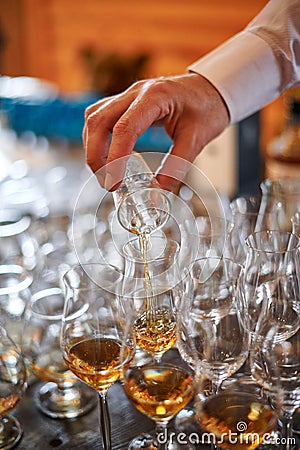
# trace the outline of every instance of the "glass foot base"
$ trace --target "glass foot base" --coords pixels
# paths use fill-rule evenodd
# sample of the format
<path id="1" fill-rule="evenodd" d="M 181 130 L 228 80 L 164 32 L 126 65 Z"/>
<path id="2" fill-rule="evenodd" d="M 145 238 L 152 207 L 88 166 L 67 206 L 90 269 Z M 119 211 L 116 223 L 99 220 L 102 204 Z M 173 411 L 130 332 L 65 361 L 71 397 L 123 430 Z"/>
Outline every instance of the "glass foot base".
<path id="1" fill-rule="evenodd" d="M 140 449 L 155 450 L 155 448 L 153 445 L 153 436 L 145 433 L 140 435 L 136 437 L 131 441 L 129 445 L 128 450 L 136 450 Z"/>
<path id="2" fill-rule="evenodd" d="M 21 427 L 18 421 L 15 417 L 11 416 L 6 416 L 0 420 L 0 450 L 7 450 L 13 448 L 20 440 L 22 436 L 23 432 Z"/>
<path id="3" fill-rule="evenodd" d="M 176 417 L 174 423 L 174 427 L 177 432 L 182 432 L 188 435 L 189 434 L 194 433 L 201 434 L 202 431 L 200 427 L 199 423 L 196 418 L 195 411 L 191 408 L 187 407 L 183 409 L 176 415 Z"/>
<path id="4" fill-rule="evenodd" d="M 40 388 L 35 397 L 35 402 L 39 410 L 49 417 L 61 419 L 68 418 L 75 418 L 85 414 L 92 410 L 98 403 L 98 399 L 94 390 L 82 383 L 78 383 L 71 387 L 66 389 L 59 389 L 56 383 L 48 382 Z"/>

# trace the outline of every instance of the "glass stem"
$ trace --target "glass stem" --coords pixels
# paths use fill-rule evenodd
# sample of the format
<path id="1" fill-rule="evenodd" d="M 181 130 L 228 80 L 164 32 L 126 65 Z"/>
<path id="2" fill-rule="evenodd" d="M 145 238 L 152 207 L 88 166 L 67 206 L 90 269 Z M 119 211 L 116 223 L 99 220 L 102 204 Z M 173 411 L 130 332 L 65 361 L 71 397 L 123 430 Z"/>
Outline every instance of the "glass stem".
<path id="1" fill-rule="evenodd" d="M 293 437 L 292 422 L 292 415 L 288 413 L 284 413 L 282 417 L 281 418 L 282 423 L 281 438 L 281 444 L 280 449 L 283 450 L 291 450 L 294 448 L 295 442 L 295 438 Z"/>
<path id="2" fill-rule="evenodd" d="M 103 450 L 111 450 L 111 430 L 110 419 L 107 400 L 107 392 L 105 391 L 101 391 L 103 392 L 99 392 L 99 404 L 100 422 L 100 426 L 102 437 L 102 444 Z"/>

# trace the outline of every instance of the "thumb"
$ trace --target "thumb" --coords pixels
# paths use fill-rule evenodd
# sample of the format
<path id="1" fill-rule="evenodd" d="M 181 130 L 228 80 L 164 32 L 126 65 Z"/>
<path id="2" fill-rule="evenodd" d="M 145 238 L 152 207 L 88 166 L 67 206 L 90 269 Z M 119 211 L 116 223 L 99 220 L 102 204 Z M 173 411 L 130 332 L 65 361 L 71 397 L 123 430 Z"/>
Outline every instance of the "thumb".
<path id="1" fill-rule="evenodd" d="M 193 165 L 192 162 L 197 156 L 197 152 L 190 151 L 188 146 L 185 142 L 184 147 L 185 148 L 173 145 L 170 150 L 163 159 L 161 164 L 156 173 L 156 177 L 162 189 L 168 190 L 176 193 L 184 180 L 187 174 Z"/>

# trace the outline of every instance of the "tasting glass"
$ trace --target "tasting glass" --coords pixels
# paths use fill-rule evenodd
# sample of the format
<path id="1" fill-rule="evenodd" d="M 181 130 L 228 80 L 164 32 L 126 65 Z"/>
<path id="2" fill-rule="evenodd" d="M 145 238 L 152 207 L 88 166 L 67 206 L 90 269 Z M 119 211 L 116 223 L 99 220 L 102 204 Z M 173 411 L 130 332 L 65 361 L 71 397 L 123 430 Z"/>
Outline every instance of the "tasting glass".
<path id="1" fill-rule="evenodd" d="M 62 277 L 66 271 L 72 267 L 77 261 L 75 253 L 70 238 L 71 218 L 68 214 L 54 214 L 52 213 L 47 216 L 36 221 L 33 225 L 33 230 L 40 247 L 40 251 L 43 256 L 44 263 L 39 277 L 36 277 L 35 284 L 37 289 L 39 290 L 50 285 L 57 286 L 61 284 Z"/>
<path id="2" fill-rule="evenodd" d="M 280 230 L 291 232 L 291 218 L 300 208 L 300 180 L 284 179 L 276 180 L 264 179 L 260 186 L 262 194 L 261 203 L 259 213 L 264 214 L 267 212 L 275 212 L 278 216 L 280 226 Z"/>
<path id="3" fill-rule="evenodd" d="M 261 198 L 259 197 L 247 196 L 249 197 L 240 197 L 236 198 L 230 203 L 232 227 L 231 227 L 229 240 L 230 244 L 230 256 L 236 261 L 244 265 L 247 253 L 246 240 L 248 236 L 254 232 L 266 230 L 280 230 L 279 211 L 276 209 L 272 211 L 259 212 L 261 203 Z"/>
<path id="4" fill-rule="evenodd" d="M 23 433 L 22 428 L 18 420 L 13 416 L 9 414 L 16 406 L 23 396 L 26 389 L 26 368 L 22 357 L 17 346 L 7 333 L 6 329 L 0 324 L 0 412 L 0 449 L 9 449 L 15 446 L 21 438 Z"/>
<path id="5" fill-rule="evenodd" d="M 118 290 L 121 286 L 122 276 L 118 269 L 106 263 L 93 263 L 95 264 L 78 265 L 69 270 L 64 276 L 64 280 L 66 287 L 66 296 L 61 331 L 61 348 L 65 362 L 71 371 L 81 380 L 98 392 L 100 415 L 100 428 L 102 432 L 102 444 L 103 450 L 111 450 L 112 446 L 111 442 L 110 421 L 107 400 L 107 392 L 110 386 L 119 379 L 121 372 L 121 366 L 131 358 L 134 346 L 129 334 L 124 337 L 124 329 L 120 321 L 118 302 Z M 121 361 L 121 347 L 124 354 Z"/>
<path id="6" fill-rule="evenodd" d="M 263 332 L 259 332 L 259 337 L 251 352 L 251 368 L 253 376 L 264 389 L 268 382 L 268 375 L 273 369 L 274 365 L 276 368 L 276 374 L 282 395 L 282 401 L 280 414 L 281 428 L 279 434 L 280 438 L 280 442 L 279 446 L 280 450 L 291 450 L 294 446 L 296 442 L 295 436 L 293 437 L 292 423 L 293 415 L 300 406 L 300 331 L 299 329 L 291 336 L 284 340 L 277 341 L 275 337 L 279 334 L 277 322 L 269 322 L 267 335 L 273 333 L 272 345 L 265 345 L 265 341 L 262 342 L 262 334 L 266 332 L 266 327 L 263 323 Z"/>
<path id="7" fill-rule="evenodd" d="M 210 257 L 197 260 L 191 270 L 191 285 L 186 292 L 182 302 L 177 324 L 177 347 L 183 358 L 194 370 L 197 374 L 201 374 L 212 382 L 212 390 L 217 391 L 223 381 L 238 370 L 244 363 L 248 357 L 250 340 L 248 331 L 243 325 L 241 318 L 243 310 L 240 304 L 240 300 L 236 295 L 238 281 L 242 267 L 231 260 Z"/>
<path id="8" fill-rule="evenodd" d="M 224 381 L 217 393 L 211 393 L 209 389 L 205 389 L 205 380 L 200 379 L 197 388 L 195 399 L 195 406 L 197 418 L 201 426 L 205 433 L 206 442 L 210 443 L 212 447 L 227 450 L 253 450 L 264 444 L 272 442 L 274 430 L 276 429 L 280 410 L 280 394 L 276 380 L 276 376 L 272 376 L 272 383 L 263 389 L 251 376 L 243 374 L 236 374 L 236 375 Z M 268 376 L 271 377 L 270 371 Z"/>
<path id="9" fill-rule="evenodd" d="M 128 157 L 123 157 L 115 160 L 109 170 L 119 172 L 125 171 L 123 178 L 117 189 L 113 191 L 113 196 L 117 212 L 119 223 L 127 230 L 135 234 L 149 234 L 159 229 L 168 221 L 170 204 L 168 199 L 167 192 L 161 189 L 154 175 L 148 166 L 142 154 L 134 152 Z"/>
<path id="10" fill-rule="evenodd" d="M 243 267 L 228 258 L 209 257 L 196 260 L 188 275 L 177 323 L 177 347 L 182 357 L 194 371 L 197 378 L 205 377 L 209 382 L 211 392 L 217 392 L 223 380 L 230 376 L 242 366 L 248 357 L 250 339 L 249 333 L 242 324 L 240 299 L 236 297 L 238 280 Z M 189 411 L 182 420 L 185 428 L 193 430 L 195 426 L 195 415 Z"/>
<path id="11" fill-rule="evenodd" d="M 225 254 L 230 251 L 229 248 L 230 243 L 229 238 L 232 226 L 231 222 L 224 217 L 210 216 L 206 216 L 197 216 L 192 219 L 185 219 L 180 225 L 180 229 L 182 236 L 183 245 L 187 247 L 188 251 L 194 253 L 195 257 L 192 262 L 197 258 L 203 257 L 214 256 L 221 257 Z"/>
<path id="12" fill-rule="evenodd" d="M 139 238 L 130 240 L 124 247 L 125 265 L 122 287 L 122 294 L 120 298 L 121 314 L 125 319 L 128 314 L 135 318 L 134 322 L 137 344 L 139 348 L 148 352 L 159 360 L 163 353 L 175 345 L 176 337 L 176 312 L 181 299 L 181 285 L 180 280 L 182 276 L 179 269 L 178 261 L 180 248 L 178 243 L 163 236 L 152 235 L 149 240 L 143 241 Z"/>
<path id="13" fill-rule="evenodd" d="M 300 210 L 298 211 L 296 211 L 294 215 L 291 217 L 292 229 L 292 233 L 299 237 L 300 237 Z"/>
<path id="14" fill-rule="evenodd" d="M 26 306 L 30 300 L 31 296 L 31 291 L 32 277 L 22 266 L 14 264 L 2 264 L 0 267 L 0 321 L 5 324 L 6 330 L 13 341 L 20 347 L 21 342 L 24 316 Z"/>
<path id="15" fill-rule="evenodd" d="M 64 302 L 63 290 L 51 287 L 34 293 L 26 309 L 21 343 L 22 353 L 29 371 L 32 375 L 43 382 L 35 396 L 35 402 L 40 411 L 52 418 L 73 418 L 78 417 L 88 412 L 96 406 L 97 398 L 93 390 L 78 381 L 74 374 L 70 371 L 64 361 L 60 347 L 60 334 Z"/>
<path id="16" fill-rule="evenodd" d="M 285 339 L 294 333 L 300 325 L 300 318 L 299 313 L 300 309 L 299 272 L 299 238 L 294 234 L 282 231 L 270 230 L 252 233 L 246 240 L 247 254 L 243 275 L 241 295 L 243 295 L 246 309 L 244 316 L 247 320 L 252 336 L 255 334 L 258 321 L 261 317 L 263 323 L 259 322 L 261 331 L 264 323 L 268 329 L 268 324 L 274 320 L 278 322 L 278 333 L 275 340 Z"/>
<path id="17" fill-rule="evenodd" d="M 31 225 L 31 219 L 29 215 L 24 215 L 18 210 L 10 208 L 0 210 L 0 264 L 18 264 L 23 266 L 27 271 L 31 272 L 33 271 L 38 272 L 41 268 L 43 263 L 43 259 L 36 240 L 33 236 L 30 229 Z"/>
<path id="18" fill-rule="evenodd" d="M 164 353 L 165 354 L 159 360 L 148 352 L 143 352 L 143 356 L 141 356 L 141 351 L 137 352 L 131 360 L 127 363 L 122 365 L 122 382 L 125 393 L 136 409 L 154 421 L 156 426 L 153 432 L 143 433 L 137 436 L 129 443 L 128 450 L 138 450 L 142 449 L 149 450 L 155 449 L 160 450 L 165 450 L 169 449 L 176 450 L 184 449 L 189 450 L 194 450 L 194 446 L 187 439 L 184 444 L 178 440 L 176 432 L 169 433 L 168 429 L 168 425 L 172 418 L 192 400 L 194 394 L 193 377 L 192 371 L 184 362 L 178 353 L 172 349 Z M 135 338 L 135 326 L 133 322 L 127 329 L 131 336 Z"/>

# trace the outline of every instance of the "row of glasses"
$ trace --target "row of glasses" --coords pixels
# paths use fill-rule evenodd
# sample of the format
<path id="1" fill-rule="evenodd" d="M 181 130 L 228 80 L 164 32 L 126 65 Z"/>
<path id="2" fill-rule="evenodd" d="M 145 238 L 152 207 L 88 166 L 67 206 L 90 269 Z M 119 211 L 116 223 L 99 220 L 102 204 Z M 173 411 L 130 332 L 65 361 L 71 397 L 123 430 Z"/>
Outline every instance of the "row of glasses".
<path id="1" fill-rule="evenodd" d="M 292 231 L 296 236 L 300 237 L 299 217 L 300 205 L 300 184 L 299 180 L 292 180 L 288 179 L 270 180 L 264 180 L 261 184 L 261 197 L 253 199 L 245 198 L 240 198 L 232 202 L 231 206 L 233 210 L 239 212 L 242 219 L 239 224 L 242 225 L 242 220 L 246 223 L 251 219 L 254 225 L 248 228 L 248 235 L 255 231 L 270 230 Z M 295 420 L 295 431 L 299 433 L 299 426 L 296 422 L 298 413 L 296 413 Z M 251 207 L 254 201 L 255 207 Z"/>
<path id="2" fill-rule="evenodd" d="M 252 270 L 255 265 L 249 264 L 245 271 L 250 278 L 243 278 L 243 282 L 249 283 L 245 305 L 242 310 L 244 314 L 242 318 L 243 326 L 248 332 L 248 347 L 244 357 L 244 362 L 247 358 L 248 351 L 253 349 L 253 327 L 257 322 L 258 317 L 263 316 L 266 322 L 275 320 L 278 325 L 278 332 L 274 341 L 285 339 L 297 330 L 298 317 L 297 294 L 297 260 L 293 257 L 297 255 L 298 243 L 294 236 L 289 233 L 279 231 L 280 227 L 277 211 L 269 212 L 268 221 L 263 222 L 263 218 L 254 213 L 255 228 L 248 230 L 244 237 L 246 238 L 256 230 L 255 237 L 263 242 L 260 253 L 249 243 L 250 250 L 246 249 L 248 244 L 244 243 L 245 252 L 242 258 L 242 263 L 251 260 L 251 254 L 253 249 L 259 267 L 262 271 L 256 279 L 268 272 L 267 280 L 262 278 L 258 284 L 266 283 L 261 289 L 254 293 L 255 301 L 249 302 L 253 275 Z M 277 415 L 271 411 L 270 404 L 266 403 L 266 418 L 263 422 L 267 427 L 261 427 L 258 438 L 251 448 L 256 448 L 261 441 L 263 433 L 274 429 L 277 421 Z M 218 333 L 211 333 L 211 325 L 209 321 L 209 330 L 202 334 L 208 343 L 208 349 L 210 343 L 215 341 Z M 247 385 L 256 384 L 256 392 L 259 396 L 260 389 L 256 382 L 249 382 L 249 376 L 246 372 Z M 250 310 L 252 323 L 244 324 Z M 213 316 L 214 312 L 208 302 L 207 311 Z M 220 385 L 218 389 L 214 389 L 213 395 L 217 395 L 220 390 Z M 177 339 L 177 346 L 181 345 L 180 339 Z M 231 330 L 228 334 L 229 337 L 234 327 L 230 326 Z M 231 251 L 230 247 L 226 247 L 226 252 Z M 205 369 L 201 368 L 200 373 L 205 373 Z M 248 434 L 256 431 L 254 427 Z M 259 414 L 257 414 L 255 421 L 258 421 Z M 278 277 L 275 281 L 275 272 Z M 199 360 L 197 366 L 201 367 Z M 224 381 L 221 386 L 226 385 Z M 249 336 L 252 338 L 251 342 Z"/>
<path id="3" fill-rule="evenodd" d="M 292 338 L 299 328 L 299 238 L 291 233 L 275 230 L 269 230 L 250 234 L 246 240 L 247 255 L 245 264 L 238 279 L 237 297 L 239 301 L 238 312 L 244 330 L 248 331 L 248 352 L 253 350 L 258 323 L 261 346 L 271 323 L 276 325 L 276 332 L 273 336 L 273 341 L 279 345 Z M 221 368 L 222 355 L 215 352 L 215 343 L 220 335 L 220 331 L 214 333 L 215 321 L 215 308 L 220 304 L 226 305 L 226 289 L 219 291 L 213 300 L 209 295 L 203 297 L 202 306 L 200 295 L 194 305 L 198 318 L 198 323 L 192 327 L 193 320 L 190 313 L 186 315 L 187 325 L 184 338 L 177 341 L 185 358 L 194 366 L 196 362 L 200 375 L 211 380 L 211 376 L 207 370 L 207 366 L 201 362 L 207 362 L 207 355 L 214 355 Z M 201 265 L 195 278 L 203 291 L 209 290 L 209 276 L 201 280 L 202 269 Z M 228 335 L 232 346 L 238 346 L 233 326 L 230 325 Z M 215 395 L 225 383 L 224 379 L 222 385 L 215 389 L 210 389 Z M 226 309 L 221 310 L 220 316 L 226 317 Z M 285 428 L 282 432 L 282 439 L 287 439 Z M 296 376 L 295 385 L 299 387 L 299 381 Z M 189 343 L 190 335 L 193 336 L 191 347 Z M 248 361 L 247 351 L 243 361 Z M 200 420 L 201 425 L 205 427 L 205 421 Z M 181 312 L 181 323 L 185 320 Z M 248 367 L 245 374 L 249 377 Z M 197 297 L 190 294 L 192 300 Z M 260 439 L 258 439 L 255 445 L 259 445 Z M 209 324 L 207 328 L 203 319 Z M 223 343 L 225 348 L 226 336 Z M 202 342 L 206 342 L 207 348 Z M 223 319 L 217 321 L 222 323 Z M 215 270 L 211 270 L 212 275 Z M 185 308 L 187 303 L 183 303 Z M 191 271 L 193 275 L 193 266 Z"/>
<path id="4" fill-rule="evenodd" d="M 190 388 L 190 390 L 183 392 L 188 393 L 184 399 L 181 392 L 180 399 L 181 406 L 178 406 L 178 401 L 175 401 L 176 407 L 175 411 L 171 412 L 166 407 L 166 405 L 172 405 L 172 400 L 174 400 L 179 391 L 175 389 L 174 393 L 168 384 L 175 372 L 177 374 L 175 378 L 181 383 L 185 378 L 178 376 L 178 371 L 182 376 L 182 369 L 179 370 L 176 364 L 176 372 L 174 367 L 170 367 L 162 358 L 158 361 L 150 353 L 146 353 L 143 361 L 140 357 L 136 359 L 136 353 L 132 353 L 130 358 L 128 358 L 127 350 L 124 355 L 122 348 L 116 359 L 124 361 L 118 368 L 119 372 L 116 377 L 120 377 L 120 370 L 122 374 L 122 379 L 126 393 L 139 410 L 153 418 L 160 424 L 166 425 L 170 418 L 184 406 L 191 398 L 193 394 L 192 392 L 191 385 L 192 378 L 189 373 L 188 383 L 182 383 L 185 388 Z M 248 405 L 251 410 L 247 410 L 247 403 L 243 402 L 236 406 L 238 411 L 241 411 L 243 404 L 248 412 L 247 416 L 250 420 L 249 428 L 245 438 L 245 432 L 243 435 L 243 439 L 250 439 L 249 436 L 258 433 L 260 437 L 255 443 L 255 447 L 251 446 L 242 448 L 256 448 L 260 442 L 262 434 L 270 431 L 274 428 L 276 414 L 274 411 L 274 404 L 272 411 L 269 407 L 267 402 L 263 407 L 258 401 L 262 402 L 262 399 L 258 397 L 259 389 L 253 387 L 253 381 L 252 379 L 251 384 L 249 380 L 242 386 L 249 388 L 251 387 L 251 392 L 245 393 L 245 398 L 249 398 L 253 400 Z M 207 405 L 212 402 L 215 397 L 217 402 L 221 395 L 228 395 L 222 389 L 226 388 L 220 388 L 210 393 L 209 399 L 205 400 L 202 397 L 200 409 L 197 413 L 200 422 L 204 427 L 206 422 L 204 421 L 202 411 L 205 404 L 208 408 L 208 413 L 206 409 L 206 415 L 211 411 Z M 85 317 L 88 310 L 91 304 L 83 306 L 81 301 L 72 312 L 70 319 L 70 324 L 83 315 Z M 129 338 L 131 342 L 131 351 L 133 351 L 134 346 L 132 339 L 134 340 L 136 335 L 135 332 L 134 320 L 131 319 L 130 326 L 124 326 L 123 322 L 123 328 L 129 332 Z M 99 361 L 99 354 L 95 355 L 96 347 L 93 352 L 85 351 L 84 356 L 93 357 L 94 361 Z M 235 402 L 238 396 L 239 397 L 238 393 L 242 391 L 235 389 L 235 395 L 231 394 L 230 399 Z M 77 369 L 73 367 L 73 370 L 77 370 L 77 375 L 89 383 L 90 379 L 88 378 L 84 379 L 83 373 L 80 373 Z M 259 432 L 254 426 L 261 422 L 258 417 L 264 417 L 264 420 L 259 429 Z M 78 293 L 78 299 L 83 293 L 87 294 L 86 285 L 82 285 L 83 291 Z M 106 433 L 105 448 L 109 448 L 109 438 Z M 80 347 L 79 343 L 82 342 L 81 335 L 76 343 L 74 348 Z M 94 306 L 97 303 L 97 307 L 101 310 L 103 303 L 95 302 L 92 302 Z M 213 342 L 210 334 L 208 334 L 209 338 L 207 341 L 207 350 L 209 347 L 209 343 Z M 197 358 L 197 362 L 201 372 L 201 358 Z M 260 405 L 259 410 L 253 410 L 253 404 Z M 165 435 L 163 431 L 161 431 L 156 437 L 159 435 L 162 440 Z M 75 276 L 75 284 L 80 291 L 80 283 L 77 281 Z M 94 336 L 95 336 L 89 325 L 88 334 Z M 167 398 L 170 393 L 172 393 L 171 403 Z M 62 330 L 62 343 L 64 340 L 65 332 Z M 120 318 L 117 313 L 117 323 L 120 323 Z M 176 386 L 175 380 L 172 383 L 172 389 Z M 102 371 L 101 367 L 98 367 L 97 374 Z M 107 425 L 107 421 L 102 422 L 102 426 Z M 138 447 L 130 447 L 133 448 L 142 448 L 140 443 Z M 228 420 L 233 419 L 232 413 Z M 190 339 L 190 334 L 187 332 L 188 339 Z M 226 317 L 223 312 L 220 316 Z M 95 339 L 93 336 L 92 340 L 94 343 Z M 82 354 L 80 352 L 80 359 L 82 358 Z M 226 389 L 230 389 L 228 384 Z M 84 299 L 88 298 L 85 294 Z M 253 399 L 258 400 L 254 403 Z M 277 398 L 275 394 L 274 396 L 275 400 Z M 242 413 L 236 413 L 236 416 Z M 215 431 L 213 432 L 216 434 L 219 432 Z M 154 396 L 159 393 L 158 397 Z M 157 447 L 160 448 L 168 448 L 166 447 Z M 217 321 L 221 321 L 219 317 Z M 78 331 L 78 323 L 77 325 L 77 333 Z M 236 382 L 233 386 L 237 386 Z M 198 392 L 202 393 L 202 389 Z M 265 422 L 266 426 L 262 426 Z M 73 289 L 75 294 L 76 289 Z M 178 339 L 178 344 L 181 342 Z M 103 417 L 106 417 L 105 412 Z M 98 266 L 97 271 L 100 270 Z M 89 280 L 87 284 L 91 283 Z M 206 375 L 209 373 L 207 370 Z M 161 445 L 158 441 L 157 444 Z M 232 428 L 226 428 L 229 430 Z M 102 310 L 101 317 L 103 312 Z"/>
<path id="5" fill-rule="evenodd" d="M 249 364 L 248 368 L 256 380 L 260 383 L 264 377 L 259 377 L 259 372 L 266 378 L 265 369 L 269 367 L 270 363 L 275 361 L 280 388 L 284 393 L 287 385 L 286 380 L 294 371 L 294 383 L 290 377 L 290 389 L 299 389 L 299 378 L 296 365 L 291 361 L 291 372 L 287 375 L 288 355 L 284 356 L 286 350 L 290 345 L 289 341 L 297 335 L 300 326 L 299 317 L 299 296 L 300 292 L 299 279 L 299 238 L 294 234 L 286 231 L 272 230 L 251 233 L 246 240 L 247 252 L 243 276 L 240 283 L 240 295 L 244 297 L 244 301 L 252 338 Z M 291 449 L 291 438 L 290 427 L 283 426 L 278 432 L 279 447 L 283 449 Z M 268 354 L 268 364 L 260 361 L 260 370 L 257 370 L 257 361 L 253 360 L 253 354 Z M 284 395 L 281 406 L 280 421 L 286 423 L 285 415 L 286 403 Z M 265 345 L 266 336 L 272 335 L 272 339 L 268 339 L 269 345 Z M 281 356 L 285 363 L 280 364 Z M 291 416 L 288 423 L 291 424 Z M 295 400 L 295 409 L 297 404 Z"/>
<path id="6" fill-rule="evenodd" d="M 108 388 L 121 377 L 125 391 L 135 406 L 159 425 L 155 432 L 138 436 L 130 443 L 129 448 L 168 448 L 167 424 L 179 411 L 189 403 L 194 394 L 191 371 L 177 353 L 177 364 L 167 356 L 172 349 L 176 340 L 177 312 L 181 296 L 181 286 L 177 260 L 179 251 L 178 243 L 161 236 L 153 236 L 148 249 L 147 265 L 151 286 L 145 286 L 145 271 L 144 262 L 139 245 L 138 238 L 130 241 L 124 246 L 125 262 L 125 270 L 123 274 L 116 268 L 104 262 L 100 263 L 77 266 L 67 272 L 64 277 L 66 288 L 66 299 L 61 330 L 61 347 L 64 359 L 68 367 L 78 378 L 94 388 L 99 393 L 100 413 L 100 425 L 103 449 L 109 450 L 111 446 L 110 420 L 106 396 Z"/>
<path id="7" fill-rule="evenodd" d="M 140 296 L 139 294 L 141 293 L 138 293 L 137 298 L 138 301 L 134 303 L 138 304 L 142 304 L 141 303 L 140 299 L 141 301 Z M 160 359 L 162 355 L 159 355 Z M 143 289 L 142 287 L 141 289 Z M 136 317 L 135 318 L 136 320 Z M 135 324 L 136 326 L 136 323 Z"/>
<path id="8" fill-rule="evenodd" d="M 176 293 L 176 295 L 177 295 L 177 294 Z"/>

